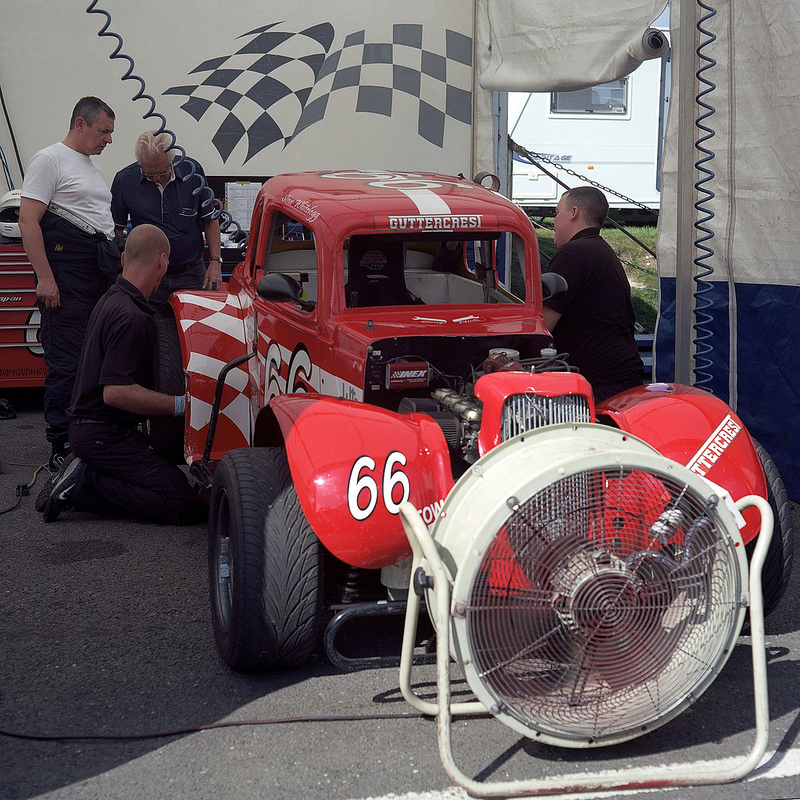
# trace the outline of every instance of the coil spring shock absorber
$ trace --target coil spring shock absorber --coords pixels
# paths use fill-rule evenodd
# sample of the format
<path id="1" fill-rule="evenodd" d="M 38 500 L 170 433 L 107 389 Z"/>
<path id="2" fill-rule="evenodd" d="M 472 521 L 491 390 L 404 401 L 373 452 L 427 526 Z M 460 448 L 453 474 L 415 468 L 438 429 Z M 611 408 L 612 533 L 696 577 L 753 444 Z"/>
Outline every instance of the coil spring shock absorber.
<path id="1" fill-rule="evenodd" d="M 175 134 L 167 128 L 166 119 L 161 113 L 157 112 L 155 99 L 146 92 L 146 86 L 143 78 L 134 73 L 135 65 L 132 57 L 122 52 L 123 40 L 119 34 L 110 30 L 111 18 L 109 11 L 97 7 L 98 0 L 93 0 L 86 9 L 87 14 L 99 14 L 105 17 L 105 21 L 98 33 L 98 37 L 110 37 L 118 42 L 109 57 L 111 59 L 121 59 L 129 63 L 121 79 L 135 81 L 140 85 L 133 97 L 133 101 L 140 99 L 148 100 L 151 108 L 143 115 L 143 119 L 156 118 L 161 122 L 156 134 L 165 133 L 170 136 L 171 142 L 167 150 L 175 149 L 179 152 L 174 162 L 176 166 L 186 159 L 186 151 L 177 143 Z M 212 219 L 218 219 L 222 233 L 231 230 L 230 238 L 242 248 L 246 246 L 247 234 L 228 212 L 223 209 L 220 203 L 214 196 L 203 175 L 197 172 L 193 162 L 187 159 L 190 172 L 181 178 L 185 181 L 196 179 L 198 186 L 192 191 L 193 195 L 201 195 L 201 216 L 207 216 L 209 212 Z"/>
<path id="2" fill-rule="evenodd" d="M 344 604 L 354 603 L 360 600 L 365 586 L 368 580 L 368 575 L 366 570 L 345 564 L 336 581 L 337 602 Z"/>

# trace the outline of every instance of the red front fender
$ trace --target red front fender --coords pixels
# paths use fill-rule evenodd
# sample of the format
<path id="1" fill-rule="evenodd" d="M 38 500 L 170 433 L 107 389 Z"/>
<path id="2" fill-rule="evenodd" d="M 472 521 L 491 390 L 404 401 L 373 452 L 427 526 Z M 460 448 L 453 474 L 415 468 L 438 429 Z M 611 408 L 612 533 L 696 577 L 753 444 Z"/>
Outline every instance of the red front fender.
<path id="1" fill-rule="evenodd" d="M 219 374 L 227 363 L 247 353 L 248 349 L 244 317 L 238 298 L 225 292 L 186 292 L 175 292 L 170 298 L 181 342 L 183 364 L 187 378 L 187 403 L 185 421 L 185 457 L 189 464 L 200 459 L 204 451 Z M 222 395 L 212 456 L 216 461 L 231 449 L 249 446 L 251 426 L 250 393 L 250 378 L 247 364 L 242 364 L 227 374 Z"/>
<path id="2" fill-rule="evenodd" d="M 767 499 L 767 486 L 761 462 L 745 426 L 731 408 L 720 399 L 700 389 L 680 384 L 651 384 L 626 391 L 610 398 L 597 406 L 598 421 L 608 418 L 618 427 L 635 435 L 654 447 L 663 455 L 686 466 L 695 473 L 726 489 L 734 501 L 752 493 Z M 743 514 L 748 523 L 741 533 L 745 544 L 757 535 L 759 529 L 757 509 L 751 508 Z"/>
<path id="3" fill-rule="evenodd" d="M 399 505 L 407 499 L 416 506 L 427 523 L 431 525 L 453 483 L 447 445 L 440 427 L 425 414 L 399 414 L 361 403 L 312 394 L 304 395 L 293 394 L 276 397 L 268 404 L 284 436 L 289 465 L 299 500 L 309 522 L 325 547 L 338 558 L 354 566 L 376 568 L 393 563 L 411 554 L 399 516 Z"/>

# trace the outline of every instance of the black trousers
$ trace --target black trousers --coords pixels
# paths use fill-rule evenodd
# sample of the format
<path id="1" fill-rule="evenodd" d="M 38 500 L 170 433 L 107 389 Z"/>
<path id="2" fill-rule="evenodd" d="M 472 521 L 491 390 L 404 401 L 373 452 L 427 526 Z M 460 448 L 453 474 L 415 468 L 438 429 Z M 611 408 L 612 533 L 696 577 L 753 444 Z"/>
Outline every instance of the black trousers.
<path id="1" fill-rule="evenodd" d="M 68 439 L 68 419 L 65 411 L 70 406 L 73 387 L 90 314 L 96 303 L 120 271 L 118 246 L 101 235 L 93 237 L 82 232 L 69 223 L 48 212 L 42 217 L 41 225 L 46 253 L 60 293 L 60 306 L 49 310 L 40 301 L 41 323 L 41 341 L 48 370 L 44 386 L 44 414 L 47 425 L 46 437 L 55 450 L 63 448 Z"/>
<path id="2" fill-rule="evenodd" d="M 150 447 L 146 438 L 141 432 L 103 423 L 73 421 L 69 429 L 69 440 L 73 452 L 87 465 L 79 475 L 72 496 L 74 510 L 94 513 L 109 517 L 133 517 L 174 525 L 191 524 L 203 521 L 207 511 L 184 473 L 177 466 L 167 463 Z"/>
<path id="3" fill-rule="evenodd" d="M 193 264 L 174 266 L 170 265 L 155 292 L 150 295 L 147 302 L 157 311 L 163 314 L 166 308 L 170 294 L 180 290 L 197 290 L 202 289 L 206 267 L 202 258 Z"/>

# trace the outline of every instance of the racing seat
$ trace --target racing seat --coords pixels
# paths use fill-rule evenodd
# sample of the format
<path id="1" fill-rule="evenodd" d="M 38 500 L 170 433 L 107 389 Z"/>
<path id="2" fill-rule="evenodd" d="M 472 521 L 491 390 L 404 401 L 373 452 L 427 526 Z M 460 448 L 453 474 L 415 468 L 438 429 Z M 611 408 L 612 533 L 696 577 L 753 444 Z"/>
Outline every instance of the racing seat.
<path id="1" fill-rule="evenodd" d="M 348 307 L 388 306 L 414 304 L 420 302 L 406 288 L 404 277 L 405 255 L 403 242 L 399 240 L 386 240 L 370 235 L 354 235 L 349 240 L 348 259 L 348 278 L 345 288 Z"/>

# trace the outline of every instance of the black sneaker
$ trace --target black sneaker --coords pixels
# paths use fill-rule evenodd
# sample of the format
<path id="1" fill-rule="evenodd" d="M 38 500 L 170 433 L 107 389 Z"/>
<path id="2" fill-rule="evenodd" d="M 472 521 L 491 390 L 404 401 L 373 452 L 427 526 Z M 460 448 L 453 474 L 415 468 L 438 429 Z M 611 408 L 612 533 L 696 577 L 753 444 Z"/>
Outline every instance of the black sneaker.
<path id="1" fill-rule="evenodd" d="M 41 513 L 43 510 L 59 471 L 63 465 L 65 461 L 71 458 L 71 449 L 69 443 L 61 445 L 53 445 L 52 453 L 46 468 L 49 474 L 45 482 L 37 496 L 34 505 L 36 511 Z"/>
<path id="2" fill-rule="evenodd" d="M 52 489 L 53 482 L 57 474 L 57 470 L 49 474 L 41 489 L 36 497 L 34 505 L 36 512 L 42 512 Z"/>
<path id="3" fill-rule="evenodd" d="M 64 462 L 70 455 L 71 450 L 69 444 L 58 446 L 59 447 L 54 446 L 48 464 L 48 468 L 52 474 L 60 469 Z"/>
<path id="4" fill-rule="evenodd" d="M 58 472 L 53 476 L 50 490 L 43 507 L 43 514 L 44 522 L 51 522 L 57 519 L 62 511 L 72 507 L 72 500 L 71 495 L 78 477 L 84 466 L 80 458 L 71 454 L 64 461 Z"/>

